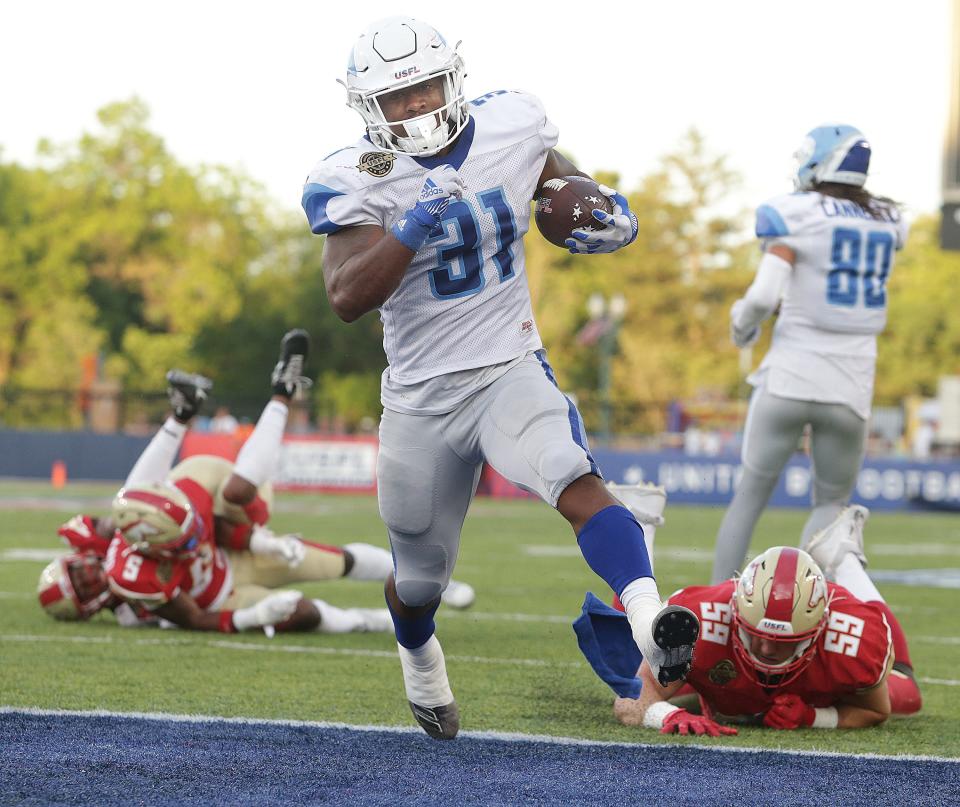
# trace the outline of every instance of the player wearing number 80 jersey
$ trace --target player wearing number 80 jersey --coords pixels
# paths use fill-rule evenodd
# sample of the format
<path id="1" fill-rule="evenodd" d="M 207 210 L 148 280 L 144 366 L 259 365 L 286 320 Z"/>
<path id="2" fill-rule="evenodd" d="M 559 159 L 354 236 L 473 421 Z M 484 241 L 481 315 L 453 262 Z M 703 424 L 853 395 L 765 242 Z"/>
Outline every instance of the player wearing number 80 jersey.
<path id="1" fill-rule="evenodd" d="M 904 244 L 908 229 L 896 205 L 864 190 L 872 150 L 862 134 L 851 126 L 827 125 L 811 130 L 797 154 L 796 193 L 777 197 L 757 208 L 756 233 L 765 250 L 753 284 L 731 310 L 731 335 L 737 347 L 747 347 L 757 339 L 762 322 L 780 306 L 770 349 L 748 381 L 754 386 L 742 444 L 743 477 L 718 533 L 712 581 L 721 582 L 741 567 L 756 523 L 805 427 L 810 426 L 814 479 L 813 510 L 800 538 L 804 547 L 812 535 L 833 521 L 848 501 L 861 461 L 872 398 L 877 351 L 876 336 L 886 326 L 887 285 L 896 253 Z"/>

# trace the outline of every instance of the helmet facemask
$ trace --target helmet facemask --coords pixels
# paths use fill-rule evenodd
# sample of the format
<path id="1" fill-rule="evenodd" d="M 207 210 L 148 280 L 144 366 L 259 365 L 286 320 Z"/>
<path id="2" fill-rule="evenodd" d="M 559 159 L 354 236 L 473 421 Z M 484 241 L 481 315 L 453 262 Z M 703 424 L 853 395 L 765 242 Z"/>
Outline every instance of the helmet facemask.
<path id="1" fill-rule="evenodd" d="M 394 87 L 372 95 L 363 100 L 368 112 L 364 117 L 368 124 L 367 132 L 372 142 L 385 150 L 405 153 L 417 156 L 429 156 L 441 150 L 459 134 L 467 120 L 462 88 L 456 86 L 456 77 L 452 70 L 447 70 L 401 88 Z M 390 121 L 380 102 L 395 93 L 409 91 L 428 81 L 440 81 L 444 101 L 438 108 L 415 117 Z M 405 134 L 397 134 L 396 129 L 402 130 Z"/>

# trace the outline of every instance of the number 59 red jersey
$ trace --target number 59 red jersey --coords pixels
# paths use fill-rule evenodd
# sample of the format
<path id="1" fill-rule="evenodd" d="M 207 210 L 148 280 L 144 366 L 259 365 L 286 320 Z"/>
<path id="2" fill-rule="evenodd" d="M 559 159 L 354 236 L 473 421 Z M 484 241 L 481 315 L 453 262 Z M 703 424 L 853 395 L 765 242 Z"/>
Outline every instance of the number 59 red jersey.
<path id="1" fill-rule="evenodd" d="M 690 608 L 701 620 L 701 632 L 695 647 L 692 668 L 686 679 L 714 712 L 725 715 L 746 715 L 764 712 L 778 694 L 795 694 L 814 707 L 824 707 L 834 704 L 842 696 L 871 688 L 880 682 L 892 662 L 892 647 L 889 627 L 882 612 L 871 604 L 862 602 L 841 586 L 828 584 L 830 600 L 828 623 L 817 639 L 812 660 L 799 676 L 782 687 L 763 687 L 743 671 L 742 662 L 734 652 L 731 632 L 735 631 L 731 602 L 736 582 L 731 580 L 715 586 L 690 587 L 677 592 L 668 602 Z"/>

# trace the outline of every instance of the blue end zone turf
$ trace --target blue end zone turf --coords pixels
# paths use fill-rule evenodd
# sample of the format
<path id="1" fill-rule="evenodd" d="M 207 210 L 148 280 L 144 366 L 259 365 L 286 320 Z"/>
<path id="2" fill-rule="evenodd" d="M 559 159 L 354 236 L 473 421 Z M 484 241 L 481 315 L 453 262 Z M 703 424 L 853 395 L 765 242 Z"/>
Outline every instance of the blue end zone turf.
<path id="1" fill-rule="evenodd" d="M 222 720 L 203 721 L 8 712 L 0 712 L 0 802 L 7 804 L 243 804 L 247 805 L 332 804 L 366 805 L 393 804 L 642 804 L 862 804 L 957 804 L 960 800 L 960 763 L 934 760 L 725 752 L 694 747 L 609 745 L 462 737 L 453 742 L 436 742 L 419 733 L 350 729 L 303 724 L 261 723 Z"/>

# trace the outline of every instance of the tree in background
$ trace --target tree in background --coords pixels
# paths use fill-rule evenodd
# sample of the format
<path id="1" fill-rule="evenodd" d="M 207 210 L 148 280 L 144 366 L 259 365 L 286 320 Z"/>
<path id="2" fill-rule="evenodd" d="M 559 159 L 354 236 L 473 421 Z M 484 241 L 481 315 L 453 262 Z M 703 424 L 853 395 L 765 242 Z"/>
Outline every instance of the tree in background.
<path id="1" fill-rule="evenodd" d="M 597 365 L 595 349 L 578 344 L 577 335 L 587 321 L 586 302 L 591 293 L 624 294 L 628 305 L 619 340 L 620 352 L 613 370 L 613 402 L 620 415 L 614 430 L 631 432 L 659 430 L 665 405 L 673 398 L 690 397 L 706 389 L 734 395 L 739 381 L 738 358 L 728 339 L 728 310 L 735 297 L 750 282 L 753 247 L 744 240 L 741 211 L 724 211 L 724 197 L 739 179 L 727 166 L 725 158 L 710 156 L 700 134 L 691 130 L 671 154 L 627 196 L 639 222 L 639 235 L 631 248 L 588 260 L 563 252 L 539 238 L 528 238 L 528 271 L 540 330 L 554 360 L 563 388 L 576 391 L 588 429 L 597 425 Z M 598 174 L 598 179 L 616 187 L 617 176 Z"/>
<path id="2" fill-rule="evenodd" d="M 220 166 L 184 167 L 149 128 L 145 104 L 134 98 L 100 110 L 98 131 L 65 145 L 39 144 L 40 165 L 32 169 L 0 161 L 0 417 L 6 425 L 83 426 L 82 397 L 77 395 L 95 355 L 102 374 L 120 383 L 124 391 L 156 396 L 154 416 L 162 410 L 163 372 L 175 365 L 213 376 L 216 396 L 241 416 L 255 417 L 261 408 L 279 336 L 291 327 L 306 327 L 314 336 L 309 371 L 318 381 L 312 404 L 321 423 L 352 429 L 379 415 L 378 379 L 385 363 L 380 325 L 375 312 L 349 327 L 336 318 L 327 302 L 321 271 L 322 239 L 310 234 L 298 210 L 276 211 L 255 181 Z M 534 231 L 526 240 L 528 278 L 540 329 L 563 388 L 576 393 L 588 427 L 596 430 L 599 415 L 597 350 L 577 339 L 587 320 L 586 301 L 595 292 L 624 295 L 628 301 L 611 380 L 616 432 L 660 432 L 664 408 L 671 399 L 735 397 L 743 387 L 738 354 L 728 340 L 728 310 L 751 280 L 759 252 L 746 215 L 725 201 L 739 180 L 724 158 L 710 154 L 700 133 L 692 130 L 628 196 L 639 220 L 639 237 L 630 249 L 586 260 L 551 246 Z M 960 321 L 951 316 L 952 284 L 960 258 L 937 247 L 935 217 L 920 217 L 890 279 L 890 323 L 880 342 L 876 400 L 895 405 L 907 394 L 934 394 L 940 375 L 960 372 Z M 23 403 L 29 390 L 67 390 L 28 406 Z M 600 179 L 616 187 L 617 176 L 599 174 Z"/>

